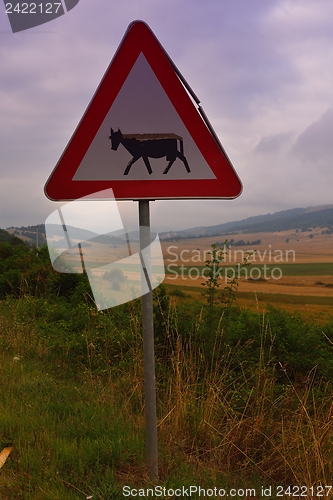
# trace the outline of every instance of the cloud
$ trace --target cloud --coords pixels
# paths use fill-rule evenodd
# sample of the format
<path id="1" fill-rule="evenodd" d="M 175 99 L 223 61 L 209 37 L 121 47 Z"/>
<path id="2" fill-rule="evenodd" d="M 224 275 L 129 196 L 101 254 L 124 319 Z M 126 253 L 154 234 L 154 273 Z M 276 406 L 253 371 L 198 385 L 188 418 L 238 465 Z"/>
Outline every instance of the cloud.
<path id="1" fill-rule="evenodd" d="M 333 144 L 333 137 L 332 133 L 333 127 L 333 107 L 331 107 L 322 115 L 320 119 L 314 122 L 310 125 L 299 135 L 291 152 L 304 163 L 308 167 L 318 169 L 323 172 L 330 172 L 330 177 L 332 178 Z"/>
<path id="2" fill-rule="evenodd" d="M 246 216 L 297 206 L 331 202 L 333 140 L 329 137 L 333 122 L 333 97 L 332 74 L 333 38 L 331 26 L 333 7 L 331 0 L 321 0 L 320 4 L 311 0 L 206 0 L 155 0 L 130 0 L 115 7 L 112 2 L 81 2 L 65 16 L 29 32 L 15 34 L 1 33 L 0 102 L 1 201 L 3 205 L 1 226 L 42 222 L 51 203 L 44 197 L 43 186 L 62 153 L 81 118 L 120 42 L 129 23 L 136 19 L 145 19 L 201 101 L 204 109 L 244 185 L 244 193 L 235 201 L 167 201 L 152 203 L 152 214 L 158 225 L 186 227 L 242 218 Z"/>
<path id="3" fill-rule="evenodd" d="M 294 135 L 294 132 L 281 132 L 281 133 L 268 136 L 262 137 L 258 144 L 255 146 L 254 151 L 256 153 L 261 153 L 269 155 L 272 154 L 276 155 L 283 151 L 286 146 L 290 145 L 291 140 Z"/>
<path id="4" fill-rule="evenodd" d="M 270 206 L 277 210 L 283 209 L 284 206 L 293 207 L 299 206 L 303 207 L 331 202 L 332 196 L 333 172 L 332 168 L 333 146 L 332 136 L 333 122 L 333 108 L 329 108 L 319 119 L 313 122 L 298 134 L 294 132 L 282 132 L 261 137 L 249 155 L 242 178 L 244 185 L 243 203 L 251 204 L 251 198 L 262 207 L 261 212 L 263 214 L 265 206 Z"/>

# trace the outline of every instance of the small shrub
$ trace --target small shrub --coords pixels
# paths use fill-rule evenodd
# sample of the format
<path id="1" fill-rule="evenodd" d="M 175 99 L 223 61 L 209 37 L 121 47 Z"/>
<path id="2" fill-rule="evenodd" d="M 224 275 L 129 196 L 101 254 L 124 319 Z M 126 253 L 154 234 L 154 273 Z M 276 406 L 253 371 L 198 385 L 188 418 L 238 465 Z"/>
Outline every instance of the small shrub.
<path id="1" fill-rule="evenodd" d="M 185 298 L 183 297 L 188 297 L 188 294 L 186 294 L 180 289 L 173 289 L 175 290 L 172 290 L 168 293 L 172 296 L 179 297 Z"/>
<path id="2" fill-rule="evenodd" d="M 111 282 L 111 285 L 112 289 L 117 291 L 120 290 L 121 286 L 125 281 L 126 278 L 121 268 L 115 268 L 103 274 L 103 279 L 104 279 Z"/>

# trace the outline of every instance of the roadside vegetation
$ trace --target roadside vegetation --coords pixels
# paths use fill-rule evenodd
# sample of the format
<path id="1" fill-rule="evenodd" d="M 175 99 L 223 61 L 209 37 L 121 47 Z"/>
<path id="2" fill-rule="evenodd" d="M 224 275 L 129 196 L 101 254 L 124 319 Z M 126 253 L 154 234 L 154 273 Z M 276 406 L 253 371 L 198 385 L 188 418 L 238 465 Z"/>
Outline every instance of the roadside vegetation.
<path id="1" fill-rule="evenodd" d="M 304 320 L 296 311 L 292 314 L 271 306 L 264 315 L 237 306 L 236 281 L 223 288 L 215 278 L 211 268 L 215 258 L 217 265 L 219 248 L 213 247 L 208 261 L 201 300 L 190 300 L 182 289 L 171 294 L 163 284 L 154 291 L 154 308 L 160 483 L 170 488 L 196 484 L 208 488 L 256 488 L 259 496 L 261 485 L 330 485 L 333 473 L 333 322 L 320 323 Z M 29 250 L 25 245 L 2 242 L 0 246 L 0 347 L 1 375 L 0 449 L 12 447 L 10 455 L 0 470 L 0 500 L 79 499 L 121 500 L 123 485 L 141 488 L 149 485 L 145 462 L 145 438 L 141 320 L 141 302 L 136 301 L 97 313 L 85 274 L 57 274 L 50 265 L 47 248 Z"/>

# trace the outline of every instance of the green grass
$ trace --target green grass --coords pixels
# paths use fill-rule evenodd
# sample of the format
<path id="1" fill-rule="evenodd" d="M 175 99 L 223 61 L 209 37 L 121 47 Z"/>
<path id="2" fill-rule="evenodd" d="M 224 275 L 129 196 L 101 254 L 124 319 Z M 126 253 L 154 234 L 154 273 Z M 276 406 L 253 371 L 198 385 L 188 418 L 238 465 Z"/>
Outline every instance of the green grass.
<path id="1" fill-rule="evenodd" d="M 240 307 L 226 307 L 214 301 L 204 302 L 200 287 L 184 288 L 170 299 L 162 285 L 154 291 L 154 316 L 160 485 L 172 488 L 196 484 L 206 488 L 257 488 L 261 485 L 329 484 L 333 475 L 333 324 L 305 321 L 297 312 L 292 314 L 268 306 L 262 315 Z M 0 500 L 85 499 L 116 500 L 124 498 L 121 490 L 125 484 L 139 489 L 149 486 L 145 454 L 145 437 L 142 338 L 140 300 L 97 313 L 85 275 L 59 275 L 51 270 L 45 251 L 14 250 L 7 245 L 0 246 L 0 262 L 4 270 L 0 280 L 0 405 L 0 448 L 12 446 L 12 452 L 0 471 Z M 287 300 L 310 300 L 291 295 Z"/>
<path id="2" fill-rule="evenodd" d="M 263 264 L 259 262 L 253 262 L 249 267 L 241 271 L 240 272 L 240 278 L 248 276 L 252 268 L 256 268 L 263 277 L 266 271 L 266 277 L 271 277 L 271 271 L 276 268 L 281 269 L 282 275 L 285 276 L 333 276 L 333 263 L 293 263 L 285 264 L 277 262 L 267 263 L 265 270 Z M 198 275 L 202 276 L 205 266 L 198 266 L 194 265 L 188 266 L 181 266 L 171 265 L 166 267 L 165 271 L 168 275 L 176 273 L 180 276 L 182 275 L 187 276 L 189 272 L 192 273 L 193 278 Z M 221 277 L 225 276 L 225 269 L 229 267 L 229 273 L 231 269 L 236 269 L 237 274 L 237 265 L 227 264 L 222 263 L 221 266 Z"/>
<path id="3" fill-rule="evenodd" d="M 271 306 L 292 311 L 297 311 L 302 317 L 310 319 L 312 318 L 321 323 L 325 323 L 333 320 L 333 297 L 329 296 L 294 295 L 258 292 L 257 290 L 254 292 L 244 292 L 236 291 L 235 296 L 238 304 L 256 311 L 263 306 L 266 309 Z M 167 284 L 166 287 L 169 292 L 171 298 L 179 304 L 182 303 L 190 304 L 195 302 L 204 303 L 204 298 L 202 294 L 204 288 Z"/>
<path id="4" fill-rule="evenodd" d="M 333 402 L 331 346 L 321 332 L 333 339 L 331 327 L 318 328 L 275 309 L 265 318 L 246 311 L 230 310 L 229 322 L 224 324 L 218 317 L 213 335 L 207 331 L 206 314 L 197 303 L 177 309 L 160 301 L 160 315 L 155 311 L 157 399 L 160 476 L 159 484 L 171 488 L 195 484 L 208 488 L 218 485 L 222 487 L 255 488 L 262 484 L 313 484 L 318 481 L 328 484 L 333 472 L 333 450 L 330 442 L 333 431 Z M 0 303 L 0 362 L 2 366 L 0 428 L 0 445 L 14 447 L 0 473 L 0 500 L 84 499 L 121 500 L 123 485 L 141 488 L 149 486 L 145 461 L 143 376 L 141 330 L 139 309 L 117 308 L 100 314 L 88 305 L 80 304 L 76 312 L 69 303 L 68 308 L 85 319 L 83 327 L 77 331 L 77 318 L 63 330 L 62 305 L 55 317 L 53 304 L 44 300 L 27 297 L 16 301 L 8 300 Z M 98 347 L 104 335 L 103 350 Z"/>
<path id="5" fill-rule="evenodd" d="M 321 306 L 333 306 L 333 297 L 328 296 L 295 295 L 259 292 L 257 290 L 254 292 L 245 292 L 235 291 L 236 299 L 246 299 L 260 302 L 284 304 L 299 305 L 311 304 Z M 165 287 L 170 291 L 170 295 L 175 297 L 180 296 L 191 300 L 195 297 L 196 301 L 201 298 L 202 303 L 203 301 L 202 292 L 204 288 L 175 285 L 171 285 L 168 283 Z M 180 289 L 180 293 L 176 291 Z"/>
<path id="6" fill-rule="evenodd" d="M 285 304 L 294 305 L 304 305 L 308 304 L 322 306 L 333 306 L 333 297 L 318 296 L 298 295 L 276 294 L 272 293 L 256 292 L 255 297 L 259 302 L 272 303 L 276 303 L 281 305 Z M 236 296 L 239 298 L 243 298 L 254 299 L 254 293 L 248 292 L 236 292 Z"/>
<path id="7" fill-rule="evenodd" d="M 85 498 L 80 492 L 87 496 L 93 494 L 95 498 L 110 498 L 115 488 L 114 479 L 114 471 L 143 455 L 144 439 L 133 418 L 128 419 L 121 404 L 115 402 L 109 390 L 96 380 L 64 380 L 54 373 L 54 365 L 49 372 L 46 364 L 28 359 L 22 354 L 20 361 L 15 362 L 11 356 L 2 354 L 1 359 L 2 372 L 1 383 L 1 406 L 0 423 L 2 447 L 13 446 L 12 452 L 0 476 L 0 499 L 12 499 L 16 498 L 31 499 L 57 498 L 68 499 Z"/>
<path id="8" fill-rule="evenodd" d="M 281 264 L 277 263 L 275 264 L 270 264 L 271 267 L 278 267 L 282 269 L 283 276 L 333 276 L 333 263 L 305 263 L 299 264 L 295 263 L 287 264 Z"/>

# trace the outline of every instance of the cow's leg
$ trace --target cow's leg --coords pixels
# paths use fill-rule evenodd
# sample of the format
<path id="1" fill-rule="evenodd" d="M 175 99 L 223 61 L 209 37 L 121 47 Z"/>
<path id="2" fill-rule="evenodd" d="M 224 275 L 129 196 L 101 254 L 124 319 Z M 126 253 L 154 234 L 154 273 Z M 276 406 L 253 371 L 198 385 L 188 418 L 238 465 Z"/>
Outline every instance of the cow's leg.
<path id="1" fill-rule="evenodd" d="M 143 159 L 149 174 L 152 174 L 152 171 L 150 163 L 148 157 L 145 155 L 142 156 Z"/>
<path id="2" fill-rule="evenodd" d="M 175 161 L 176 158 L 174 158 L 171 160 L 170 161 L 168 165 L 163 172 L 163 174 L 167 174 L 170 169 L 172 165 Z"/>
<path id="3" fill-rule="evenodd" d="M 186 158 L 182 153 L 177 151 L 177 157 L 183 162 L 186 169 L 189 174 L 190 172 L 191 171 Z"/>
<path id="4" fill-rule="evenodd" d="M 129 162 L 124 172 L 124 175 L 128 175 L 129 171 L 131 167 L 141 156 L 142 155 L 135 155 L 137 156 L 133 156 L 133 157 Z"/>

